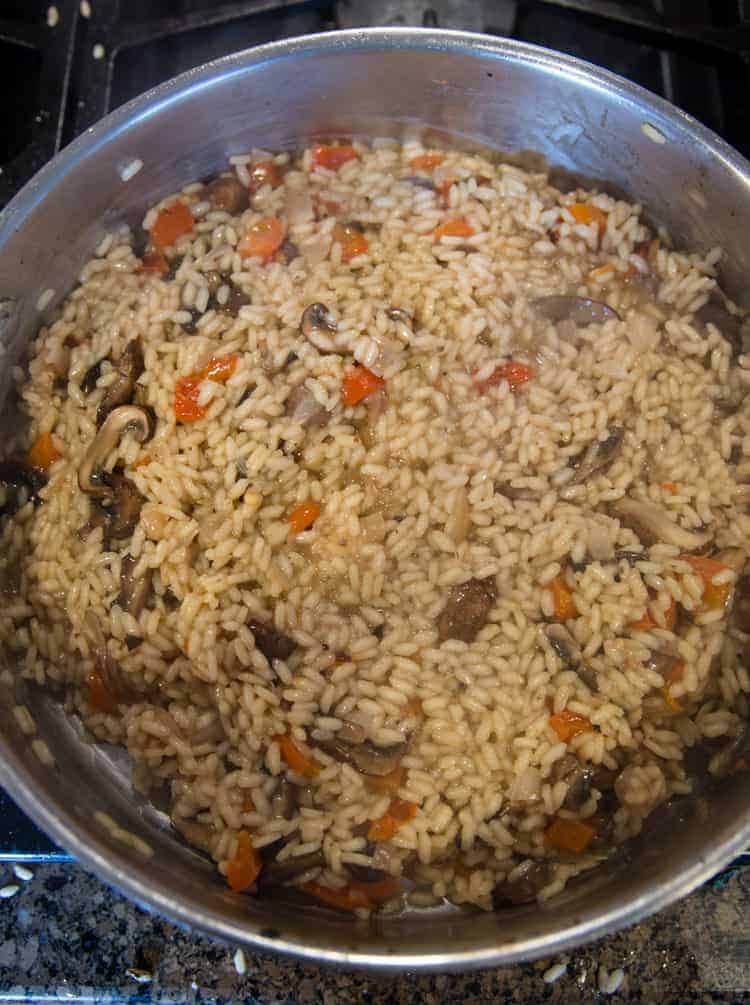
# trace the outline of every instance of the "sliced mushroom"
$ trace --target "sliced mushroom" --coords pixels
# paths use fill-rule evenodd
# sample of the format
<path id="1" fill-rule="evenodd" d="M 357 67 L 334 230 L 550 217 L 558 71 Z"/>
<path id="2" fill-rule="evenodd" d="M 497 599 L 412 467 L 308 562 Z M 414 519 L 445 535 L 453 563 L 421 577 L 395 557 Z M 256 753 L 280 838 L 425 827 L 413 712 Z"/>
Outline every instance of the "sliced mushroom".
<path id="1" fill-rule="evenodd" d="M 574 477 L 567 482 L 567 486 L 576 485 L 583 483 L 594 474 L 610 466 L 620 453 L 624 438 L 624 428 L 617 426 L 609 428 L 606 439 L 593 441 L 574 463 L 575 471 Z"/>
<path id="2" fill-rule="evenodd" d="M 378 882 L 388 877 L 392 874 L 381 869 L 375 868 L 371 866 L 365 866 L 352 863 L 347 863 L 345 867 L 348 874 L 355 880 L 359 882 L 368 883 Z"/>
<path id="3" fill-rule="evenodd" d="M 102 466 L 107 457 L 116 446 L 126 431 L 132 431 L 139 442 L 144 443 L 152 433 L 152 423 L 146 410 L 136 406 L 129 405 L 119 407 L 110 412 L 88 449 L 78 470 L 78 482 L 81 490 L 89 495 L 102 499 L 112 498 L 113 490 L 104 477 Z"/>
<path id="4" fill-rule="evenodd" d="M 225 282 L 227 281 L 223 275 L 216 270 L 210 270 L 203 274 L 210 295 L 214 296 Z"/>
<path id="5" fill-rule="evenodd" d="M 441 642 L 450 639 L 457 639 L 469 643 L 473 641 L 487 622 L 489 614 L 495 602 L 497 593 L 494 576 L 484 580 L 472 579 L 451 589 L 449 593 L 447 602 L 437 620 L 438 635 Z"/>
<path id="6" fill-rule="evenodd" d="M 743 548 L 731 547 L 719 551 L 713 556 L 715 560 L 730 568 L 739 576 L 743 575 L 747 562 L 747 553 Z"/>
<path id="7" fill-rule="evenodd" d="M 302 383 L 293 388 L 288 395 L 285 405 L 285 412 L 288 417 L 303 426 L 308 425 L 312 427 L 322 427 L 329 421 L 330 415 L 325 406 L 319 403 L 310 389 Z"/>
<path id="8" fill-rule="evenodd" d="M 596 672 L 590 666 L 583 662 L 581 649 L 571 633 L 562 624 L 550 624 L 544 630 L 545 635 L 556 654 L 560 659 L 566 669 L 575 671 L 583 683 L 592 691 L 598 691 L 598 680 Z"/>
<path id="9" fill-rule="evenodd" d="M 102 366 L 105 361 L 106 357 L 99 360 L 90 367 L 88 369 L 84 375 L 80 383 L 80 387 L 83 393 L 87 395 L 91 393 L 95 388 L 98 381 L 101 375 Z"/>
<path id="10" fill-rule="evenodd" d="M 506 907 L 519 905 L 534 902 L 540 892 L 551 880 L 551 868 L 548 862 L 541 861 L 537 862 L 529 862 L 527 867 L 521 873 L 512 880 L 505 879 L 499 882 L 495 887 L 492 894 L 493 906 L 496 910 Z"/>
<path id="11" fill-rule="evenodd" d="M 668 649 L 652 649 L 649 655 L 645 662 L 645 666 L 649 669 L 663 675 L 667 675 L 674 665 L 678 658 L 676 653 L 672 650 Z"/>
<path id="12" fill-rule="evenodd" d="M 743 349 L 743 317 L 729 312 L 724 296 L 718 291 L 714 291 L 707 302 L 694 314 L 695 320 L 704 326 L 708 324 L 714 325 L 726 340 L 730 343 L 735 354 L 741 353 Z"/>
<path id="13" fill-rule="evenodd" d="M 303 336 L 314 346 L 322 352 L 339 352 L 332 339 L 337 330 L 337 323 L 333 315 L 325 305 L 318 301 L 309 305 L 304 311 L 301 318 L 300 329 Z"/>
<path id="14" fill-rule="evenodd" d="M 545 627 L 544 633 L 553 649 L 565 667 L 572 670 L 576 669 L 581 662 L 582 654 L 580 647 L 570 632 L 561 624 L 554 623 Z"/>
<path id="15" fill-rule="evenodd" d="M 324 868 L 326 864 L 325 857 L 321 849 L 305 854 L 288 858 L 280 862 L 275 860 L 264 866 L 259 877 L 259 887 L 279 886 L 299 877 L 312 870 Z"/>
<path id="16" fill-rule="evenodd" d="M 611 504 L 611 512 L 623 524 L 633 530 L 644 545 L 663 543 L 675 546 L 684 551 L 694 551 L 706 545 L 711 539 L 711 534 L 685 530 L 672 520 L 662 508 L 649 501 L 622 498 Z"/>
<path id="17" fill-rule="evenodd" d="M 97 425 L 101 426 L 112 411 L 121 406 L 128 404 L 133 400 L 136 382 L 143 372 L 144 368 L 144 359 L 140 339 L 137 338 L 128 343 L 116 366 L 118 376 L 114 383 L 109 386 L 97 411 Z"/>
<path id="18" fill-rule="evenodd" d="M 285 660 L 289 658 L 296 648 L 296 644 L 290 637 L 279 631 L 269 624 L 254 619 L 248 622 L 248 626 L 254 637 L 256 647 L 268 660 L 277 659 Z"/>
<path id="19" fill-rule="evenodd" d="M 0 507 L 0 515 L 11 515 L 24 505 L 30 500 L 36 505 L 40 504 L 39 492 L 47 482 L 47 478 L 43 472 L 20 459 L 8 459 L 0 463 L 0 484 L 4 492 L 4 498 Z"/>
<path id="20" fill-rule="evenodd" d="M 743 723 L 736 735 L 723 744 L 721 748 L 711 757 L 708 767 L 709 773 L 716 777 L 725 777 L 733 773 L 738 767 L 738 763 L 750 745 L 750 729 L 747 723 Z"/>
<path id="21" fill-rule="evenodd" d="M 228 174 L 219 176 L 206 186 L 205 195 L 209 202 L 212 209 L 226 212 L 233 216 L 242 212 L 248 207 L 249 199 L 248 192 L 236 176 Z"/>
<path id="22" fill-rule="evenodd" d="M 241 308 L 245 306 L 249 306 L 252 302 L 251 297 L 236 286 L 232 285 L 228 296 L 225 302 L 217 307 L 218 312 L 228 317 L 237 317 Z"/>
<path id="23" fill-rule="evenodd" d="M 399 179 L 402 182 L 417 187 L 432 191 L 436 191 L 436 186 L 432 180 L 423 176 L 413 175 L 415 176 L 404 176 Z"/>
<path id="24" fill-rule="evenodd" d="M 276 818 L 291 819 L 294 814 L 297 804 L 297 788 L 284 778 L 281 778 L 276 792 L 272 798 L 271 803 L 272 816 Z"/>
<path id="25" fill-rule="evenodd" d="M 300 252 L 298 246 L 286 237 L 278 250 L 274 259 L 283 265 L 287 265 L 294 260 L 300 257 Z"/>
<path id="26" fill-rule="evenodd" d="M 496 481 L 493 486 L 495 493 L 502 495 L 513 501 L 522 501 L 533 502 L 538 501 L 541 497 L 541 493 L 526 487 L 516 487 L 507 482 Z"/>
<path id="27" fill-rule="evenodd" d="M 121 561 L 120 592 L 116 601 L 121 608 L 135 618 L 138 618 L 144 607 L 151 590 L 153 570 L 147 569 L 138 579 L 133 576 L 134 569 L 139 561 L 128 553 Z"/>
<path id="28" fill-rule="evenodd" d="M 180 818 L 172 818 L 172 823 L 176 830 L 187 840 L 189 844 L 201 850 L 210 854 L 212 849 L 215 830 L 211 825 L 192 820 L 184 820 Z"/>
<path id="29" fill-rule="evenodd" d="M 316 741 L 316 746 L 337 760 L 351 765 L 364 775 L 383 776 L 389 774 L 397 768 L 408 746 L 406 742 L 398 744 L 385 748 L 377 747 L 368 741 L 360 744 L 349 744 L 337 738 L 329 741 Z"/>
<path id="30" fill-rule="evenodd" d="M 144 499 L 132 481 L 119 473 L 112 473 L 107 480 L 112 496 L 111 501 L 107 502 L 105 506 L 109 518 L 105 534 L 105 540 L 120 540 L 130 537 L 139 521 L 140 513 Z"/>
<path id="31" fill-rule="evenodd" d="M 592 324 L 601 324 L 613 319 L 620 320 L 620 314 L 606 303 L 578 296 L 568 295 L 551 295 L 532 300 L 531 305 L 540 317 L 555 324 L 565 321 L 571 321 L 579 327 L 583 327 Z"/>

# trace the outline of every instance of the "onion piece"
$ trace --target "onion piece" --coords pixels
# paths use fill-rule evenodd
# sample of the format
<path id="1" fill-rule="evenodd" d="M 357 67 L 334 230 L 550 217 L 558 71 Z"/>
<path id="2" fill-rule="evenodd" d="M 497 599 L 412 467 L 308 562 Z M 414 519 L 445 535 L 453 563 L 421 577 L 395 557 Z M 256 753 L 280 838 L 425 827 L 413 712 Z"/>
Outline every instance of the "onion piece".
<path id="1" fill-rule="evenodd" d="M 314 209 L 311 195 L 307 188 L 288 187 L 286 193 L 284 209 L 288 224 L 292 226 L 309 222 L 314 219 Z"/>
<path id="2" fill-rule="evenodd" d="M 566 321 L 571 321 L 579 326 L 585 326 L 591 324 L 600 324 L 613 319 L 620 320 L 620 315 L 611 307 L 605 303 L 587 298 L 570 295 L 551 295 L 531 300 L 531 305 L 540 317 L 555 324 Z"/>
<path id="3" fill-rule="evenodd" d="M 685 530 L 672 520 L 663 509 L 649 501 L 622 498 L 612 504 L 611 511 L 624 525 L 630 527 L 636 534 L 644 545 L 663 543 L 675 546 L 684 551 L 694 551 L 711 541 L 711 534 Z"/>

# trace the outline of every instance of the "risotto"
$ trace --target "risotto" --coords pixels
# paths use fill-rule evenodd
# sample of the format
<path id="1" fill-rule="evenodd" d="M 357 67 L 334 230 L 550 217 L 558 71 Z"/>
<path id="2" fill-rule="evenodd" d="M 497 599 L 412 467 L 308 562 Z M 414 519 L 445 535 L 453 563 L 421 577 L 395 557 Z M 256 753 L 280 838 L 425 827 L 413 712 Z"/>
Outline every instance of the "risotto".
<path id="1" fill-rule="evenodd" d="M 744 318 L 716 287 L 719 253 L 683 254 L 643 222 L 639 207 L 587 190 L 560 192 L 546 177 L 480 156 L 385 141 L 318 145 L 293 156 L 252 150 L 211 182 L 191 184 L 148 210 L 138 235 L 123 229 L 107 236 L 15 377 L 30 427 L 3 464 L 0 640 L 20 675 L 56 691 L 94 739 L 126 746 L 138 790 L 167 802 L 175 831 L 211 857 L 230 888 L 256 896 L 282 884 L 335 908 L 363 914 L 448 902 L 488 909 L 549 898 L 639 830 L 652 810 L 695 784 L 686 766 L 702 758 L 710 775 L 725 775 L 743 766 L 750 683 L 742 655 L 750 639 L 750 597 L 745 578 L 750 470 L 749 356 L 743 355 Z"/>

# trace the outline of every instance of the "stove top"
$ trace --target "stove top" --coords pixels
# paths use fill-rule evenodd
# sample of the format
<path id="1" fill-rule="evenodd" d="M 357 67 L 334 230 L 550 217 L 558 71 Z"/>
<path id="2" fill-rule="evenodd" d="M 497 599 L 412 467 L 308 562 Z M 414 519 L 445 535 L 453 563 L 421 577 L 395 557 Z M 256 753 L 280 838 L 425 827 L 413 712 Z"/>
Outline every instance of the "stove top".
<path id="1" fill-rule="evenodd" d="M 750 104 L 744 99 L 750 82 L 750 0 L 540 0 L 182 0 L 25 0 L 4 0 L 0 9 L 0 79 L 13 100 L 5 104 L 6 125 L 0 132 L 0 207 L 56 152 L 109 111 L 156 84 L 218 56 L 279 39 L 342 27 L 413 25 L 482 31 L 544 45 L 604 66 L 660 94 L 707 124 L 745 155 L 750 156 Z M 36 861 L 67 858 L 0 793 L 0 859 Z"/>

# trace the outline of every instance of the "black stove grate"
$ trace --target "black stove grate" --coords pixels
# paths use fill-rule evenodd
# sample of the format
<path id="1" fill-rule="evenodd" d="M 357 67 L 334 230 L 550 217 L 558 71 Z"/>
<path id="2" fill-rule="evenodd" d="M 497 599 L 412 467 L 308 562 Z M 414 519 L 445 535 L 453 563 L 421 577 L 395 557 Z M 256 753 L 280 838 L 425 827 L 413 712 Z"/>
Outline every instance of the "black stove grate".
<path id="1" fill-rule="evenodd" d="M 541 44 L 604 66 L 655 91 L 705 122 L 743 153 L 750 156 L 750 104 L 745 99 L 750 81 L 750 0 L 423 0 L 89 0 L 4 0 L 0 9 L 0 76 L 7 94 L 5 128 L 0 131 L 0 206 L 4 205 L 32 175 L 62 147 L 112 109 L 158 83 L 213 58 L 269 41 L 335 28 L 374 25 L 414 25 L 475 30 Z M 0 793 L 0 859 L 65 857 Z"/>
<path id="2" fill-rule="evenodd" d="M 556 0 L 266 0 L 82 0 L 60 0 L 52 6 L 42 0 L 5 0 L 0 26 L 0 73 L 7 93 L 14 95 L 6 110 L 10 117 L 0 137 L 0 205 L 4 205 L 25 181 L 62 147 L 109 111 L 153 85 L 217 56 L 269 41 L 333 28 L 380 24 L 410 24 L 479 30 L 542 44 L 605 66 L 659 93 L 715 129 L 743 153 L 750 154 L 750 104 L 742 99 L 750 82 L 750 2 L 746 0 Z"/>

